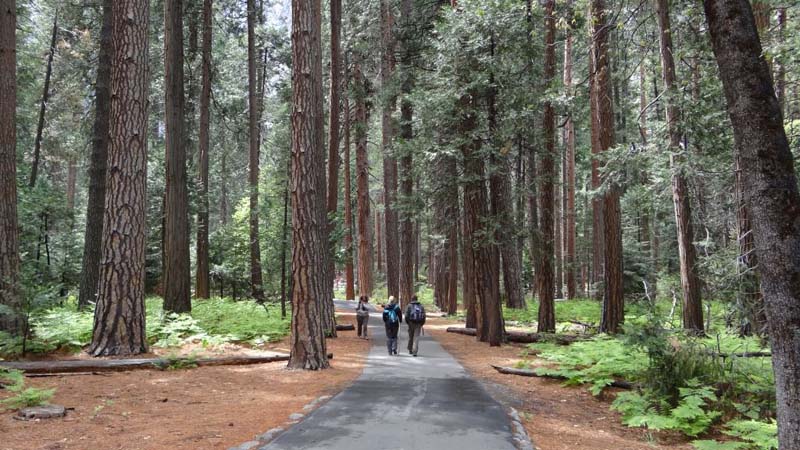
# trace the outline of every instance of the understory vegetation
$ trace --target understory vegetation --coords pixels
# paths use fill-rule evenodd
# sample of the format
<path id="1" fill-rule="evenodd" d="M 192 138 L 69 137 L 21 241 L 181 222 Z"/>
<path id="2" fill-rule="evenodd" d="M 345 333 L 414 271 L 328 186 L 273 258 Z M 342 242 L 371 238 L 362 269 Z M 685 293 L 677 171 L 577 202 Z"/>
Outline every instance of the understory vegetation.
<path id="1" fill-rule="evenodd" d="M 637 304 L 627 309 L 624 333 L 616 336 L 597 334 L 586 340 L 566 346 L 548 342 L 529 345 L 523 353 L 519 368 L 532 368 L 538 375 L 565 379 L 565 385 L 586 385 L 594 396 L 600 396 L 615 379 L 632 383 L 633 389 L 617 393 L 611 408 L 621 413 L 623 423 L 628 426 L 679 432 L 693 439 L 692 444 L 700 450 L 751 449 L 777 449 L 777 428 L 775 420 L 775 387 L 770 357 L 768 346 L 755 337 L 742 337 L 732 333 L 725 327 L 724 316 L 725 305 L 713 305 L 721 313 L 712 321 L 705 336 L 696 336 L 682 330 L 679 323 L 672 323 L 662 310 L 672 308 L 668 302 L 651 305 Z M 588 325 L 600 320 L 600 303 L 589 300 L 556 302 L 556 312 L 560 330 L 575 329 L 575 321 Z M 506 310 L 506 319 L 528 324 L 535 319 L 536 305 L 531 302 L 528 310 Z M 534 365 L 533 355 L 546 364 Z"/>
<path id="2" fill-rule="evenodd" d="M 192 342 L 210 348 L 226 343 L 245 343 L 256 346 L 280 339 L 289 334 L 289 318 L 281 318 L 280 306 L 270 304 L 261 304 L 251 300 L 234 301 L 228 298 L 215 298 L 193 302 L 192 314 L 168 314 L 163 311 L 161 297 L 149 297 L 146 302 L 146 327 L 148 343 L 152 346 L 162 348 L 178 347 Z M 78 310 L 73 297 L 58 305 L 30 313 L 30 333 L 26 336 L 13 337 L 0 331 L 0 358 L 18 357 L 25 352 L 41 354 L 62 351 L 71 353 L 80 351 L 92 341 L 93 309 Z"/>

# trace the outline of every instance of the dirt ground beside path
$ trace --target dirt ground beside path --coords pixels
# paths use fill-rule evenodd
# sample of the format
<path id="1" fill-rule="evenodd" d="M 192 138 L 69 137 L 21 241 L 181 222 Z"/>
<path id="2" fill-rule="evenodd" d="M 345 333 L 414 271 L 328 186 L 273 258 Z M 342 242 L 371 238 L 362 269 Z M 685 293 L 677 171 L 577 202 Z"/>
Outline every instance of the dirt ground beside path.
<path id="1" fill-rule="evenodd" d="M 527 431 L 538 450 L 691 450 L 691 445 L 667 435 L 655 436 L 639 429 L 632 429 L 621 425 L 619 415 L 609 409 L 610 402 L 595 398 L 583 387 L 563 387 L 559 381 L 499 374 L 489 364 L 512 366 L 519 360 L 523 346 L 519 344 L 493 348 L 470 337 L 446 332 L 446 326 L 463 326 L 463 324 L 442 319 L 430 319 L 424 328 L 475 377 L 491 386 L 493 393 L 498 399 L 515 407 L 520 413 Z M 419 351 L 424 354 L 424 347 Z"/>
<path id="2" fill-rule="evenodd" d="M 353 331 L 339 332 L 340 338 L 328 340 L 328 351 L 334 354 L 332 369 L 320 372 L 287 371 L 283 362 L 244 366 L 201 367 L 196 369 L 171 371 L 143 370 L 102 375 L 72 376 L 27 379 L 28 386 L 57 389 L 52 402 L 71 408 L 66 418 L 27 422 L 15 420 L 10 412 L 0 412 L 0 450 L 108 450 L 225 449 L 252 439 L 256 435 L 286 423 L 289 414 L 302 411 L 303 406 L 320 396 L 337 394 L 361 374 L 370 343 L 356 338 Z M 272 351 L 289 351 L 284 342 L 273 346 Z M 346 315 L 340 318 L 339 323 L 352 323 L 355 317 Z M 8 395 L 0 390 L 0 399 Z"/>

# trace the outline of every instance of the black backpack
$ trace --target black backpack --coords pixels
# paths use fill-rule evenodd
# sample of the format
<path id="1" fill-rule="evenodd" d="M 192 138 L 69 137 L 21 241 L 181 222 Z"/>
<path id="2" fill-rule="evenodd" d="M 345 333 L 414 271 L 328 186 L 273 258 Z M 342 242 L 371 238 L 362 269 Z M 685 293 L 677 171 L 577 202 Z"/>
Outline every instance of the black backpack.
<path id="1" fill-rule="evenodd" d="M 410 306 L 410 312 L 407 319 L 409 323 L 421 324 L 425 322 L 426 318 L 426 314 L 423 306 L 419 303 L 412 303 Z"/>

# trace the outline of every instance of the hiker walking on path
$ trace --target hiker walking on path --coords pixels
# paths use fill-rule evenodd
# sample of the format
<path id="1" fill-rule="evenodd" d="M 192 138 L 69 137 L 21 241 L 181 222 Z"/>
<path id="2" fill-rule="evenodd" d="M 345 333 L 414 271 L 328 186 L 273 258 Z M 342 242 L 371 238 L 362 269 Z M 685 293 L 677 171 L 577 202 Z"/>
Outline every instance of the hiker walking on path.
<path id="1" fill-rule="evenodd" d="M 408 326 L 409 341 L 408 346 L 409 353 L 416 357 L 418 353 L 418 343 L 422 329 L 426 320 L 426 315 L 424 307 L 420 304 L 416 295 L 411 298 L 411 303 L 408 305 L 405 313 Z"/>
<path id="2" fill-rule="evenodd" d="M 387 339 L 387 348 L 389 355 L 397 355 L 397 340 L 400 322 L 402 321 L 402 312 L 397 300 L 394 296 L 389 296 L 389 303 L 384 307 L 383 316 Z"/>
<path id="3" fill-rule="evenodd" d="M 368 339 L 367 330 L 368 330 L 369 312 L 369 298 L 365 295 L 361 295 L 358 304 L 356 308 L 357 324 L 357 336 L 364 339 Z"/>

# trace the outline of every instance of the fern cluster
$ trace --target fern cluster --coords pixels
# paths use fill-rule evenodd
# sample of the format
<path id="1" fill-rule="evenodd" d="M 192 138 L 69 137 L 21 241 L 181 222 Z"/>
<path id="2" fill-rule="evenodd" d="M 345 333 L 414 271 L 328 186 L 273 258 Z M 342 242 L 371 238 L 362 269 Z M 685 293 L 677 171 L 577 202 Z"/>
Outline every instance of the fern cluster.
<path id="1" fill-rule="evenodd" d="M 56 389 L 44 389 L 29 387 L 25 387 L 25 382 L 23 374 L 21 371 L 0 368 L 0 383 L 6 390 L 14 395 L 0 401 L 0 406 L 4 409 L 8 409 L 15 410 L 27 407 L 46 405 L 54 395 Z"/>

